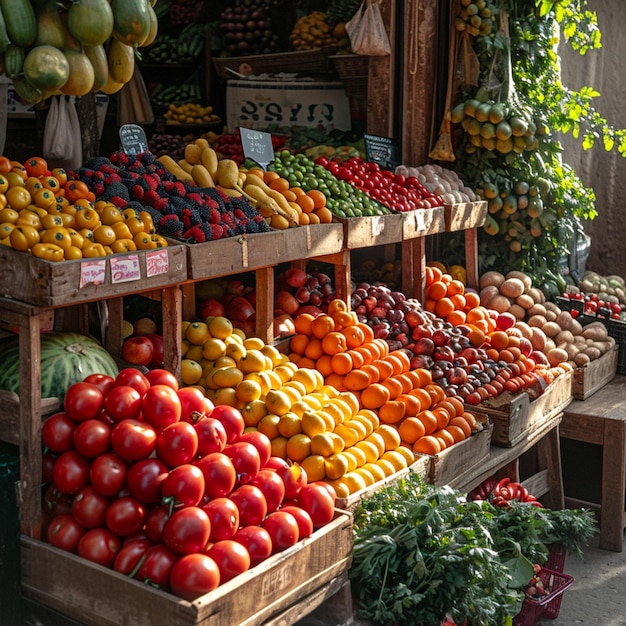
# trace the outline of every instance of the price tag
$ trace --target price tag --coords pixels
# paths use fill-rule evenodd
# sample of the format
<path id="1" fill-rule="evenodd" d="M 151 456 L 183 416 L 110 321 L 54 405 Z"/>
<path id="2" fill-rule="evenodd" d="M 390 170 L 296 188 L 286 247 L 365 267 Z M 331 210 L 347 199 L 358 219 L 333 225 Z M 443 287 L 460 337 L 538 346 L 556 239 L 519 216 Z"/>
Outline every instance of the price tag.
<path id="1" fill-rule="evenodd" d="M 125 282 L 135 281 L 141 279 L 141 273 L 138 255 L 135 254 L 122 257 L 114 257 L 110 259 L 111 275 L 111 281 L 113 284 Z"/>
<path id="2" fill-rule="evenodd" d="M 369 134 L 364 134 L 365 147 L 368 160 L 378 163 L 382 167 L 389 170 L 394 170 L 398 163 L 397 147 L 393 139 Z"/>
<path id="3" fill-rule="evenodd" d="M 141 153 L 146 152 L 148 148 L 148 144 L 145 132 L 141 126 L 134 124 L 125 124 L 120 127 L 119 131 L 119 135 L 123 151 L 129 155 L 135 155 Z"/>
<path id="4" fill-rule="evenodd" d="M 106 262 L 103 258 L 102 260 L 86 261 L 81 262 L 80 269 L 80 286 L 81 288 L 89 284 L 93 284 L 97 285 L 101 284 L 105 281 L 106 267 Z"/>
<path id="5" fill-rule="evenodd" d="M 146 252 L 146 271 L 147 277 L 149 277 L 168 273 L 169 269 L 169 258 L 167 249 L 159 249 Z"/>
<path id="6" fill-rule="evenodd" d="M 270 163 L 274 161 L 274 152 L 271 135 L 270 133 L 239 127 L 244 156 L 256 162 L 265 170 Z"/>

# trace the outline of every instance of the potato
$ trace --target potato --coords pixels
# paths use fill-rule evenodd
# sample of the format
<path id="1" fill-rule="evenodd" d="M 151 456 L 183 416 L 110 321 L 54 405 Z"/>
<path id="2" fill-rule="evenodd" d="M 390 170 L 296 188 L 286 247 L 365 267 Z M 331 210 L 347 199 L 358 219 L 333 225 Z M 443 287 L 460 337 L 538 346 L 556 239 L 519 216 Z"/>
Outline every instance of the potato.
<path id="1" fill-rule="evenodd" d="M 591 359 L 590 358 L 585 352 L 578 352 L 574 358 L 574 362 L 577 367 L 583 367 L 589 363 Z"/>
<path id="2" fill-rule="evenodd" d="M 514 299 L 518 297 L 523 294 L 525 288 L 524 284 L 520 279 L 516 278 L 508 278 L 500 285 L 499 290 L 501 294 L 509 298 Z"/>
<path id="3" fill-rule="evenodd" d="M 552 321 L 547 321 L 545 325 L 542 328 L 546 336 L 556 340 L 557 335 L 561 332 L 561 328 L 556 322 Z"/>
<path id="4" fill-rule="evenodd" d="M 543 352 L 546 353 L 555 348 L 556 348 L 556 345 L 552 338 L 546 338 L 546 340 Z"/>
<path id="5" fill-rule="evenodd" d="M 500 313 L 506 312 L 510 310 L 512 306 L 511 300 L 505 296 L 499 294 L 492 298 L 486 308 L 490 308 Z"/>
<path id="6" fill-rule="evenodd" d="M 557 344 L 556 348 L 565 350 L 568 356 L 568 360 L 574 360 L 576 356 L 580 351 L 578 347 L 571 343 L 565 342 L 561 344 Z"/>
<path id="7" fill-rule="evenodd" d="M 570 330 L 571 328 L 573 319 L 571 315 L 568 311 L 562 311 L 557 314 L 555 321 L 563 330 Z"/>
<path id="8" fill-rule="evenodd" d="M 569 359 L 568 354 L 564 349 L 554 347 L 545 354 L 551 367 L 554 367 L 568 360 Z"/>
<path id="9" fill-rule="evenodd" d="M 563 329 L 558 333 L 554 339 L 557 346 L 562 343 L 574 344 L 574 336 L 569 330 Z"/>
<path id="10" fill-rule="evenodd" d="M 515 303 L 526 310 L 531 309 L 535 304 L 533 299 L 529 294 L 524 293 L 516 298 Z"/>
<path id="11" fill-rule="evenodd" d="M 515 303 L 510 306 L 509 311 L 517 320 L 521 320 L 525 319 L 526 315 L 526 311 L 523 307 Z"/>
<path id="12" fill-rule="evenodd" d="M 571 331 L 574 336 L 577 336 L 582 335 L 583 327 L 579 321 L 574 318 L 572 318 L 572 319 L 569 330 Z"/>
<path id="13" fill-rule="evenodd" d="M 535 350 L 544 351 L 546 344 L 547 338 L 545 334 L 541 328 L 537 327 L 532 327 L 531 330 L 532 330 L 531 343 Z"/>
<path id="14" fill-rule="evenodd" d="M 542 327 L 548 322 L 545 316 L 537 314 L 530 317 L 526 320 L 529 326 L 534 327 Z"/>
<path id="15" fill-rule="evenodd" d="M 532 287 L 532 281 L 531 277 L 526 274 L 522 272 L 513 270 L 506 274 L 506 279 L 515 278 L 521 280 L 524 285 L 525 293 Z"/>
<path id="16" fill-rule="evenodd" d="M 482 289 L 487 286 L 492 286 L 499 287 L 505 280 L 505 276 L 499 272 L 495 271 L 488 271 L 483 274 L 479 279 L 479 287 L 482 291 Z"/>
<path id="17" fill-rule="evenodd" d="M 583 328 L 582 335 L 584 337 L 587 339 L 591 339 L 594 341 L 600 341 L 604 340 L 608 336 L 608 332 L 606 327 L 600 322 L 592 322 Z"/>
<path id="18" fill-rule="evenodd" d="M 554 303 L 550 301 L 546 301 L 543 303 L 547 311 L 551 311 L 558 315 L 561 311 L 561 309 Z"/>
<path id="19" fill-rule="evenodd" d="M 528 291 L 528 293 L 533 299 L 537 304 L 543 304 L 545 301 L 545 296 L 541 290 L 535 287 L 531 287 Z"/>
<path id="20" fill-rule="evenodd" d="M 488 285 L 480 289 L 479 294 L 481 306 L 488 307 L 490 302 L 495 296 L 500 295 L 498 288 L 494 285 Z"/>
<path id="21" fill-rule="evenodd" d="M 545 316 L 547 321 L 552 322 L 554 322 L 555 321 L 557 317 L 557 313 L 551 310 L 547 310 Z"/>
<path id="22" fill-rule="evenodd" d="M 598 359 L 602 354 L 598 348 L 594 346 L 587 346 L 589 347 L 585 348 L 584 353 L 587 354 L 592 361 Z"/>
<path id="23" fill-rule="evenodd" d="M 544 305 L 540 303 L 535 303 L 529 310 L 528 308 L 527 314 L 530 316 L 536 315 L 540 315 L 544 317 L 547 311 Z"/>
<path id="24" fill-rule="evenodd" d="M 533 335 L 533 331 L 531 327 L 524 321 L 517 321 L 514 326 L 516 328 L 520 331 L 522 336 L 530 341 Z"/>

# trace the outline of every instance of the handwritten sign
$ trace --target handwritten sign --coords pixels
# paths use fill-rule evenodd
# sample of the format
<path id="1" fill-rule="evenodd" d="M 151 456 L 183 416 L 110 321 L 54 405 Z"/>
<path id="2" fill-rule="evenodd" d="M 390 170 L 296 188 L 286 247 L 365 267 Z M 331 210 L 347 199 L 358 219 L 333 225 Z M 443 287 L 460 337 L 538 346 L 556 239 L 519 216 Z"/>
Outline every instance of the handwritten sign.
<path id="1" fill-rule="evenodd" d="M 141 153 L 146 152 L 148 148 L 148 144 L 145 132 L 141 126 L 134 124 L 125 124 L 120 127 L 119 131 L 119 135 L 123 151 L 129 155 L 135 155 Z"/>
<path id="2" fill-rule="evenodd" d="M 146 253 L 146 273 L 148 277 L 155 276 L 168 273 L 169 269 L 169 257 L 167 249 L 157 249 Z"/>
<path id="3" fill-rule="evenodd" d="M 80 269 L 81 267 L 80 276 L 80 288 L 82 288 L 89 284 L 94 284 L 96 285 L 101 284 L 105 281 L 106 269 L 106 259 L 101 260 L 85 261 L 81 262 Z"/>
<path id="4" fill-rule="evenodd" d="M 113 257 L 110 259 L 111 269 L 111 281 L 113 284 L 140 280 L 141 273 L 138 254 L 119 257 Z"/>
<path id="5" fill-rule="evenodd" d="M 272 142 L 272 138 L 270 133 L 240 127 L 240 132 L 241 140 L 245 157 L 257 162 L 265 171 L 268 164 L 274 161 L 274 151 Z"/>
<path id="6" fill-rule="evenodd" d="M 397 147 L 393 139 L 369 134 L 364 134 L 365 147 L 368 160 L 378 163 L 382 167 L 389 170 L 394 170 L 398 163 Z"/>

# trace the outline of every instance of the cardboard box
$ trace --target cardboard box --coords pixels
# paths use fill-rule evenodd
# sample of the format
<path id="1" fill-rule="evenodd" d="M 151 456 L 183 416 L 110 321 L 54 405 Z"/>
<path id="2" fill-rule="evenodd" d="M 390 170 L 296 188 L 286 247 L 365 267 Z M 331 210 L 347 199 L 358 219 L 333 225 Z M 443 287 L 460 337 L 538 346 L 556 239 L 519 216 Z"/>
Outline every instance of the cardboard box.
<path id="1" fill-rule="evenodd" d="M 619 346 L 615 345 L 612 349 L 608 351 L 598 359 L 590 362 L 585 366 L 574 370 L 573 379 L 573 398 L 577 400 L 585 400 L 607 384 L 616 376 Z"/>
<path id="2" fill-rule="evenodd" d="M 247 128 L 262 130 L 267 129 L 269 125 L 310 127 L 330 131 L 334 129 L 351 130 L 351 123 L 349 99 L 341 82 L 267 81 L 249 79 L 247 80 L 228 80 L 226 92 L 226 124 L 231 131 L 240 126 Z"/>

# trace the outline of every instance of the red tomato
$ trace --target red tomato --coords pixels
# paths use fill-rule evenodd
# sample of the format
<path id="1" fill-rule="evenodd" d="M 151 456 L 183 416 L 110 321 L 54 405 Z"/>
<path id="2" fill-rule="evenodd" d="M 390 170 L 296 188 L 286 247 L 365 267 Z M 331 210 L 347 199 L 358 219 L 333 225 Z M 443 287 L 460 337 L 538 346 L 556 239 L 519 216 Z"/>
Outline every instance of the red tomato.
<path id="1" fill-rule="evenodd" d="M 290 513 L 285 511 L 275 511 L 270 513 L 263 521 L 261 525 L 270 535 L 272 542 L 272 553 L 276 553 L 284 550 L 296 544 L 299 539 L 299 528 L 298 523 L 294 516 Z"/>
<path id="2" fill-rule="evenodd" d="M 60 492 L 73 495 L 79 492 L 89 482 L 90 464 L 89 460 L 84 457 L 74 450 L 68 450 L 60 455 L 55 462 L 53 469 L 53 477 L 54 483 Z"/>
<path id="3" fill-rule="evenodd" d="M 115 559 L 113 566 L 114 570 L 126 576 L 130 575 L 135 569 L 150 547 L 154 545 L 148 538 L 140 538 L 128 541 L 122 546 Z"/>
<path id="4" fill-rule="evenodd" d="M 284 468 L 285 467 L 277 469 L 277 472 L 284 482 L 285 490 L 285 498 L 289 500 L 296 499 L 303 486 L 307 484 L 307 476 L 305 470 L 297 463 L 293 463 Z"/>
<path id="5" fill-rule="evenodd" d="M 234 489 L 236 482 L 236 470 L 230 458 L 221 452 L 217 452 L 208 454 L 200 459 L 196 460 L 194 463 L 203 473 L 205 480 L 205 492 L 208 497 L 213 498 L 222 497 L 227 495 Z"/>
<path id="6" fill-rule="evenodd" d="M 89 478 L 94 488 L 100 493 L 105 496 L 112 496 L 117 494 L 124 486 L 127 473 L 127 463 L 113 453 L 107 453 L 95 458 L 89 472 Z"/>
<path id="7" fill-rule="evenodd" d="M 190 554 L 204 551 L 209 541 L 210 533 L 210 520 L 206 512 L 195 506 L 187 506 L 173 512 L 163 527 L 163 541 L 166 546 L 180 554 Z"/>
<path id="8" fill-rule="evenodd" d="M 330 522 L 334 516 L 335 499 L 327 488 L 322 483 L 314 482 L 306 485 L 301 489 L 298 495 L 298 502 L 310 515 L 315 528 L 322 526 Z"/>
<path id="9" fill-rule="evenodd" d="M 71 512 L 73 497 L 68 494 L 61 493 L 53 482 L 46 488 L 43 498 L 42 507 L 46 513 L 50 514 L 50 518 L 64 514 L 71 514 Z"/>
<path id="10" fill-rule="evenodd" d="M 149 457 L 155 449 L 157 440 L 157 434 L 152 426 L 143 421 L 135 419 L 122 419 L 113 429 L 111 435 L 111 445 L 114 452 L 121 458 L 127 461 L 135 461 Z"/>
<path id="11" fill-rule="evenodd" d="M 198 435 L 196 430 L 193 425 L 187 422 L 178 421 L 168 425 L 159 432 L 156 443 L 156 451 L 158 458 L 170 467 L 174 467 L 191 462 L 196 456 L 198 449 Z"/>
<path id="12" fill-rule="evenodd" d="M 256 447 L 259 453 L 260 459 L 260 467 L 264 468 L 271 455 L 271 440 L 263 433 L 252 429 L 251 431 L 245 432 L 237 439 L 237 442 L 245 441 L 250 443 Z"/>
<path id="13" fill-rule="evenodd" d="M 74 447 L 79 453 L 88 458 L 94 458 L 109 451 L 111 439 L 111 427 L 100 419 L 88 419 L 78 424 L 75 429 L 73 435 L 73 443 Z"/>
<path id="14" fill-rule="evenodd" d="M 104 408 L 107 414 L 113 421 L 118 422 L 125 419 L 138 419 L 142 408 L 141 394 L 134 388 L 126 385 L 115 385 L 104 398 Z"/>
<path id="15" fill-rule="evenodd" d="M 206 416 L 202 416 L 194 425 L 198 438 L 198 448 L 197 453 L 199 457 L 215 452 L 222 452 L 227 442 L 227 436 L 226 431 L 223 425 L 218 419 Z"/>
<path id="16" fill-rule="evenodd" d="M 56 460 L 56 456 L 50 452 L 45 452 L 42 456 L 42 482 L 45 484 L 50 483 L 53 479 L 53 467 Z"/>
<path id="17" fill-rule="evenodd" d="M 210 412 L 210 417 L 217 419 L 224 425 L 227 435 L 227 442 L 232 443 L 238 439 L 243 433 L 245 426 L 245 421 L 240 411 L 234 407 L 223 405 L 218 405 Z"/>
<path id="18" fill-rule="evenodd" d="M 249 485 L 243 485 L 234 490 L 229 496 L 236 505 L 239 511 L 241 526 L 255 525 L 259 525 L 265 517 L 267 513 L 267 505 L 264 494 L 257 486 Z"/>
<path id="19" fill-rule="evenodd" d="M 191 464 L 184 464 L 171 469 L 163 481 L 161 487 L 163 498 L 168 502 L 173 501 L 175 505 L 196 506 L 200 503 L 205 493 L 205 477 L 201 469 L 195 465 Z"/>
<path id="20" fill-rule="evenodd" d="M 79 524 L 88 529 L 104 526 L 106 513 L 110 503 L 109 499 L 98 492 L 90 484 L 81 489 L 74 498 L 72 505 L 72 514 Z"/>
<path id="21" fill-rule="evenodd" d="M 205 397 L 201 390 L 196 387 L 183 387 L 177 391 L 181 404 L 181 420 L 193 423 L 197 422 L 206 412 Z"/>
<path id="22" fill-rule="evenodd" d="M 78 553 L 81 557 L 109 568 L 112 567 L 116 557 L 121 548 L 121 539 L 107 529 L 102 527 L 88 530 L 81 538 L 78 545 Z"/>
<path id="23" fill-rule="evenodd" d="M 313 522 L 310 515 L 301 507 L 294 505 L 287 505 L 280 508 L 280 510 L 291 514 L 297 520 L 299 531 L 299 540 L 304 539 L 313 533 Z"/>
<path id="24" fill-rule="evenodd" d="M 83 379 L 83 383 L 84 382 L 96 385 L 102 392 L 105 396 L 113 386 L 116 380 L 111 376 L 99 373 L 95 373 L 89 375 Z"/>
<path id="25" fill-rule="evenodd" d="M 135 577 L 138 581 L 167 590 L 169 587 L 169 582 L 171 570 L 180 556 L 162 544 L 158 544 L 151 547 L 146 551 L 144 560 Z"/>
<path id="26" fill-rule="evenodd" d="M 46 538 L 49 543 L 55 547 L 69 552 L 76 553 L 78 549 L 79 542 L 87 530 L 79 524 L 72 515 L 68 514 L 54 516 L 47 528 Z"/>
<path id="27" fill-rule="evenodd" d="M 150 383 L 144 374 L 136 368 L 129 367 L 121 370 L 120 371 L 115 379 L 114 386 L 129 386 L 135 388 L 141 396 L 150 388 Z"/>
<path id="28" fill-rule="evenodd" d="M 215 498 L 202 506 L 202 509 L 208 514 L 211 524 L 211 530 L 210 541 L 214 542 L 226 539 L 231 539 L 237 531 L 239 527 L 239 511 L 235 503 L 228 498 Z"/>
<path id="29" fill-rule="evenodd" d="M 285 486 L 282 479 L 275 470 L 268 469 L 262 469 L 257 474 L 249 483 L 259 488 L 263 493 L 266 499 L 268 512 L 276 511 L 283 501 L 285 496 Z"/>
<path id="30" fill-rule="evenodd" d="M 143 528 L 146 516 L 146 510 L 143 504 L 131 496 L 116 498 L 110 505 L 106 512 L 106 525 L 109 530 L 116 535 L 123 537 L 129 536 L 137 532 Z"/>
<path id="31" fill-rule="evenodd" d="M 163 385 L 154 385 L 143 395 L 142 408 L 143 419 L 157 429 L 162 429 L 168 425 L 179 421 L 181 416 L 181 403 L 176 391 L 170 387 Z"/>
<path id="32" fill-rule="evenodd" d="M 275 456 L 271 456 L 264 466 L 264 469 L 271 469 L 275 471 L 283 470 L 289 467 L 289 462 L 284 459 L 280 457 Z"/>
<path id="33" fill-rule="evenodd" d="M 42 425 L 42 439 L 44 448 L 56 454 L 60 454 L 73 448 L 73 434 L 76 427 L 76 422 L 69 417 L 65 412 L 58 412 L 45 419 Z"/>
<path id="34" fill-rule="evenodd" d="M 230 580 L 236 576 L 248 570 L 251 565 L 251 558 L 247 550 L 244 545 L 233 540 L 226 539 L 215 543 L 207 550 L 207 555 L 215 561 L 220 573 L 220 583 L 222 584 Z"/>
<path id="35" fill-rule="evenodd" d="M 179 384 L 176 376 L 167 370 L 160 368 L 156 368 L 148 371 L 145 375 L 151 386 L 159 385 L 162 384 L 168 386 L 177 391 L 179 388 Z"/>
<path id="36" fill-rule="evenodd" d="M 93 384 L 86 382 L 78 382 L 71 385 L 67 390 L 63 401 L 66 414 L 76 421 L 81 421 L 94 418 L 98 416 L 103 407 L 104 395 L 99 387 Z"/>
<path id="37" fill-rule="evenodd" d="M 170 583 L 171 591 L 176 595 L 190 602 L 203 595 L 217 588 L 220 583 L 220 571 L 218 566 L 212 558 L 203 554 L 189 554 L 180 558 L 173 567 L 170 574 Z"/>
<path id="38" fill-rule="evenodd" d="M 271 556 L 272 552 L 272 540 L 268 531 L 260 526 L 253 525 L 240 528 L 232 539 L 243 545 L 248 550 L 251 560 L 251 566 L 254 566 Z"/>
<path id="39" fill-rule="evenodd" d="M 223 453 L 231 459 L 235 468 L 237 476 L 237 485 L 248 484 L 255 475 L 260 471 L 260 458 L 259 453 L 255 446 L 248 442 L 244 441 L 238 441 L 229 444 L 225 447 Z"/>
<path id="40" fill-rule="evenodd" d="M 163 528 L 170 514 L 169 507 L 162 505 L 157 505 L 150 509 L 147 516 L 144 530 L 148 538 L 149 538 L 155 543 L 162 543 L 162 534 Z"/>
<path id="41" fill-rule="evenodd" d="M 133 463 L 128 470 L 126 478 L 126 484 L 131 494 L 139 501 L 145 504 L 153 504 L 158 503 L 161 499 L 161 485 L 168 472 L 168 468 L 163 462 L 156 458 L 146 458 Z"/>

